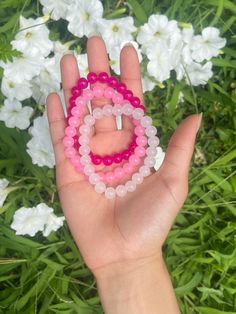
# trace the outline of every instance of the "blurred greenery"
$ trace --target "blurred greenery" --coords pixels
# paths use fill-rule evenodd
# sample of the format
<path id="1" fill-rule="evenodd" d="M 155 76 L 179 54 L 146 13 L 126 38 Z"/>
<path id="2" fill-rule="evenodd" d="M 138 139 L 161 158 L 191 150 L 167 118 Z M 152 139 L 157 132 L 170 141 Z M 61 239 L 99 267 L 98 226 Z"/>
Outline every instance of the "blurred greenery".
<path id="1" fill-rule="evenodd" d="M 145 0 L 141 1 L 135 0 L 121 1 L 103 0 L 105 18 L 118 18 L 125 15 L 132 15 L 137 26 L 142 25 L 152 13 L 161 13 L 182 23 L 192 23 L 197 34 L 206 26 L 214 26 L 219 28 L 223 36 L 227 38 L 227 45 L 220 56 L 214 59 L 214 75 L 207 85 L 192 88 L 177 81 L 174 76 L 164 84 L 163 88 L 156 87 L 152 92 L 146 93 L 145 98 L 148 110 L 158 128 L 161 139 L 161 145 L 165 149 L 171 134 L 181 120 L 190 113 L 203 112 L 203 121 L 198 137 L 190 175 L 190 185 L 189 196 L 170 233 L 164 247 L 164 254 L 181 308 L 183 314 L 229 314 L 236 313 L 236 210 L 235 206 L 236 184 L 235 170 L 236 160 L 236 114 L 236 87 L 235 34 L 236 6 L 233 1 L 225 0 Z M 7 128 L 0 122 L 0 169 L 1 177 L 7 177 L 18 191 L 10 194 L 0 212 L 0 313 L 69 313 L 87 314 L 92 313 L 102 313 L 101 307 L 94 279 L 90 272 L 85 266 L 66 224 L 57 233 L 51 233 L 47 239 L 38 234 L 33 238 L 16 236 L 9 226 L 16 209 L 22 206 L 32 206 L 43 201 L 57 210 L 57 214 L 61 212 L 56 190 L 53 170 L 33 165 L 25 149 L 29 136 L 27 132 Z M 42 8 L 38 1 L 22 0 L 0 0 L 0 59 L 5 61 L 19 54 L 11 48 L 10 42 L 14 37 L 18 29 L 18 20 L 20 15 L 35 17 L 42 15 Z M 60 39 L 63 43 L 74 38 L 67 30 L 65 21 L 50 21 L 47 24 L 51 31 L 51 39 Z M 79 39 L 74 44 L 85 50 L 85 39 Z M 184 96 L 184 102 L 178 103 L 180 90 Z M 0 94 L 0 104 L 5 98 Z"/>

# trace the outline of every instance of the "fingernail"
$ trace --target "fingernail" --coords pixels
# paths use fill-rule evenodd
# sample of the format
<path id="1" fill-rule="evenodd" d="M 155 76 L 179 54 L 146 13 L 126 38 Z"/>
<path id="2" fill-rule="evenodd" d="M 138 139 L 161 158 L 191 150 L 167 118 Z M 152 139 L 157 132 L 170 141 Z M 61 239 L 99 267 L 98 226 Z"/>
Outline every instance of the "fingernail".
<path id="1" fill-rule="evenodd" d="M 202 120 L 203 113 L 202 111 L 199 115 L 199 118 L 197 128 L 197 132 L 200 128 Z"/>
<path id="2" fill-rule="evenodd" d="M 97 37 L 101 37 L 101 34 L 98 32 L 91 32 L 88 36 L 88 38 Z"/>
<path id="3" fill-rule="evenodd" d="M 130 42 L 125 43 L 124 46 L 123 44 L 121 48 L 128 47 L 134 47 L 134 45 Z"/>
<path id="4" fill-rule="evenodd" d="M 74 55 L 74 51 L 73 50 L 69 50 L 65 52 L 64 51 L 63 56 L 66 55 Z"/>

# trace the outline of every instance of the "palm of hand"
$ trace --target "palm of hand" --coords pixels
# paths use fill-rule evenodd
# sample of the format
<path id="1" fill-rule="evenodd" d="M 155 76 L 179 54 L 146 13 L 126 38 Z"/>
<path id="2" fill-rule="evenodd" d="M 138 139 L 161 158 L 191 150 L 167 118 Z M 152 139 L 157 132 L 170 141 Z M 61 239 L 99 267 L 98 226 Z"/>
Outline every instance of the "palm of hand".
<path id="1" fill-rule="evenodd" d="M 129 193 L 123 198 L 117 198 L 113 200 L 109 200 L 95 192 L 84 176 L 75 171 L 70 162 L 65 158 L 61 141 L 64 130 L 64 116 L 57 96 L 53 94 L 48 97 L 48 113 L 57 164 L 56 170 L 57 182 L 61 204 L 72 234 L 89 268 L 93 270 L 112 263 L 144 258 L 154 255 L 162 245 L 178 211 L 186 197 L 187 189 L 187 180 L 188 166 L 191 158 L 198 122 L 198 116 L 193 116 L 183 122 L 171 140 L 164 163 L 159 171 L 149 176 L 133 193 Z M 92 137 L 90 144 L 92 151 L 101 154 L 107 154 L 124 149 L 129 141 L 131 134 L 129 129 L 113 130 L 106 132 L 99 132 Z M 90 41 L 95 40 L 102 40 L 99 38 L 91 38 Z M 62 68 L 62 80 L 63 78 L 63 66 Z M 65 87 L 65 96 L 67 97 Z"/>

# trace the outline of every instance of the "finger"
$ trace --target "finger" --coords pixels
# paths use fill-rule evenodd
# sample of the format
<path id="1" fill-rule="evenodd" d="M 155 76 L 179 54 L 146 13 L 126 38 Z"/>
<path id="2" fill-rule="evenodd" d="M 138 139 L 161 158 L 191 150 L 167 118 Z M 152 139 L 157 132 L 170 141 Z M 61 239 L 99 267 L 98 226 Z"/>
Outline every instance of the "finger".
<path id="1" fill-rule="evenodd" d="M 80 77 L 78 68 L 77 61 L 74 55 L 70 54 L 67 54 L 61 58 L 61 72 L 62 86 L 64 93 L 64 98 L 68 108 L 69 104 L 69 99 L 71 96 L 71 88 L 76 85 L 76 83 Z"/>
<path id="2" fill-rule="evenodd" d="M 97 73 L 102 72 L 107 72 L 110 76 L 109 62 L 105 44 L 101 37 L 97 36 L 93 36 L 88 39 L 87 46 L 88 63 L 89 71 Z M 115 119 L 114 117 L 104 117 L 104 118 L 96 121 L 95 128 L 95 132 L 98 133 L 102 132 L 113 131 L 117 129 Z M 92 108 L 98 107 L 102 107 L 106 104 L 112 103 L 105 98 L 98 98 L 92 101 Z M 96 85 L 100 85 L 104 88 L 104 84 L 96 83 Z"/>
<path id="3" fill-rule="evenodd" d="M 170 180 L 173 178 L 177 178 L 177 180 L 187 179 L 188 175 L 189 167 L 191 160 L 193 154 L 196 136 L 201 123 L 202 115 L 196 115 L 192 115 L 186 118 L 179 126 L 171 138 L 168 146 L 163 164 L 160 169 L 162 175 Z"/>
<path id="4" fill-rule="evenodd" d="M 127 88 L 132 91 L 135 96 L 139 97 L 139 98 L 142 104 L 143 102 L 143 98 L 142 85 L 141 78 L 140 65 L 137 53 L 135 48 L 130 44 L 126 45 L 126 47 L 125 45 L 121 51 L 120 58 L 120 63 L 121 81 L 126 84 Z M 129 118 L 124 116 L 123 119 L 123 125 L 125 129 L 132 129 L 133 125 Z"/>
<path id="5" fill-rule="evenodd" d="M 46 102 L 47 114 L 49 125 L 51 137 L 52 142 L 55 156 L 56 164 L 60 163 L 65 159 L 63 142 L 62 141 L 64 136 L 65 124 L 66 126 L 64 113 L 60 98 L 56 93 L 51 93 L 47 98 Z"/>

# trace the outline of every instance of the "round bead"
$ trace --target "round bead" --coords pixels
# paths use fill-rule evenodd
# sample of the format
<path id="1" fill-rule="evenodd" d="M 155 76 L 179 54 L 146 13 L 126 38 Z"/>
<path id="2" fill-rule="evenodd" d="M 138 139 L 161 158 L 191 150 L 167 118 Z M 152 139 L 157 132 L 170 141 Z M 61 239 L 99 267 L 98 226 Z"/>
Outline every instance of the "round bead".
<path id="1" fill-rule="evenodd" d="M 103 110 L 100 108 L 95 108 L 93 111 L 93 117 L 96 119 L 101 119 L 103 116 Z"/>
<path id="2" fill-rule="evenodd" d="M 71 109 L 71 114 L 76 117 L 81 117 L 83 113 L 83 108 L 78 106 L 76 106 Z"/>
<path id="3" fill-rule="evenodd" d="M 127 87 L 124 83 L 120 82 L 122 83 L 118 83 L 116 86 L 117 92 L 121 93 L 121 94 L 125 92 L 127 89 Z"/>
<path id="4" fill-rule="evenodd" d="M 125 150 L 121 153 L 122 159 L 127 160 L 128 160 L 131 154 L 131 153 L 130 149 L 126 149 L 128 150 Z"/>
<path id="5" fill-rule="evenodd" d="M 78 106 L 82 106 L 83 108 L 86 104 L 86 100 L 82 97 L 78 97 L 75 102 L 75 104 Z"/>
<path id="6" fill-rule="evenodd" d="M 124 185 L 118 185 L 116 188 L 116 192 L 117 196 L 122 197 L 124 197 L 127 193 L 127 191 Z"/>
<path id="7" fill-rule="evenodd" d="M 89 72 L 91 73 L 88 73 L 87 78 L 89 83 L 92 84 L 96 83 L 97 79 L 97 74 L 93 72 Z"/>
<path id="8" fill-rule="evenodd" d="M 90 149 L 88 145 L 82 145 L 81 147 L 80 145 L 79 152 L 81 155 L 88 155 L 90 153 Z"/>
<path id="9" fill-rule="evenodd" d="M 111 87 L 115 87 L 118 83 L 118 79 L 114 76 L 110 76 L 107 81 L 108 85 Z"/>
<path id="10" fill-rule="evenodd" d="M 110 116 L 109 115 L 113 114 L 112 113 L 112 109 L 114 108 L 110 105 L 106 105 L 102 108 L 104 115 Z"/>
<path id="11" fill-rule="evenodd" d="M 140 146 L 137 146 L 134 151 L 135 155 L 140 156 L 138 157 L 142 157 L 146 155 L 146 151 L 144 147 Z"/>
<path id="12" fill-rule="evenodd" d="M 98 75 L 98 81 L 102 83 L 107 83 L 108 81 L 109 76 L 108 75 L 106 72 L 100 72 Z"/>
<path id="13" fill-rule="evenodd" d="M 146 134 L 145 133 L 145 129 L 140 125 L 139 125 L 135 127 L 134 132 L 137 136 L 142 135 Z"/>
<path id="14" fill-rule="evenodd" d="M 133 112 L 133 107 L 129 104 L 124 104 L 122 110 L 123 108 L 123 113 L 128 116 L 132 114 Z"/>
<path id="15" fill-rule="evenodd" d="M 123 177 L 125 173 L 123 169 L 124 168 L 118 167 L 114 169 L 114 174 L 117 179 L 119 179 Z"/>
<path id="16" fill-rule="evenodd" d="M 146 127 L 152 125 L 152 121 L 151 117 L 147 116 L 143 117 L 142 117 L 140 121 L 141 125 L 144 127 Z"/>
<path id="17" fill-rule="evenodd" d="M 75 101 L 76 101 L 77 96 L 71 96 L 69 100 L 70 107 L 71 106 L 75 106 L 76 105 Z"/>
<path id="18" fill-rule="evenodd" d="M 75 97 L 79 97 L 77 96 L 81 95 L 81 91 L 79 87 L 76 86 L 71 89 L 71 94 Z"/>
<path id="19" fill-rule="evenodd" d="M 148 137 L 154 137 L 156 135 L 157 131 L 157 129 L 153 126 L 148 126 L 145 131 L 145 132 Z"/>
<path id="20" fill-rule="evenodd" d="M 143 181 L 143 176 L 139 173 L 135 173 L 134 175 L 133 173 L 132 180 L 133 182 L 137 184 L 141 184 Z"/>
<path id="21" fill-rule="evenodd" d="M 104 165 L 108 166 L 112 164 L 113 162 L 113 158 L 110 156 L 105 156 L 104 155 L 103 160 Z"/>
<path id="22" fill-rule="evenodd" d="M 85 145 L 89 144 L 89 140 L 87 136 L 83 135 L 82 134 L 79 138 L 79 142 L 81 145 Z"/>
<path id="23" fill-rule="evenodd" d="M 148 147 L 146 151 L 147 155 L 147 156 L 151 157 L 155 157 L 157 155 L 157 151 L 156 148 L 150 147 Z"/>
<path id="24" fill-rule="evenodd" d="M 106 185 L 102 182 L 100 182 L 94 185 L 96 186 L 94 187 L 96 192 L 100 194 L 103 194 L 101 193 L 105 192 L 106 188 Z"/>
<path id="25" fill-rule="evenodd" d="M 143 146 L 144 147 L 147 143 L 147 138 L 144 136 L 138 136 L 136 140 L 137 145 L 139 146 Z"/>
<path id="26" fill-rule="evenodd" d="M 100 165 L 102 161 L 102 157 L 98 155 L 93 155 L 92 158 L 92 162 L 96 165 Z"/>
<path id="27" fill-rule="evenodd" d="M 94 97 L 100 98 L 103 97 L 103 91 L 104 91 L 102 87 L 100 86 L 95 86 L 92 91 L 93 91 Z"/>
<path id="28" fill-rule="evenodd" d="M 74 144 L 74 139 L 72 137 L 66 136 L 63 138 L 63 143 L 65 147 L 72 147 Z"/>
<path id="29" fill-rule="evenodd" d="M 89 182 L 94 185 L 100 182 L 100 180 L 101 180 L 99 175 L 95 173 L 92 173 L 89 177 Z"/>
<path id="30" fill-rule="evenodd" d="M 111 87 L 107 87 L 106 89 L 105 87 L 104 93 L 104 97 L 110 99 L 108 98 L 112 98 L 114 94 L 114 89 Z"/>
<path id="31" fill-rule="evenodd" d="M 129 163 L 134 166 L 137 166 L 140 162 L 140 158 L 137 156 L 133 154 L 133 156 L 132 154 L 129 158 Z"/>
<path id="32" fill-rule="evenodd" d="M 115 198 L 116 194 L 116 192 L 114 188 L 112 187 L 108 187 L 105 192 L 105 194 L 106 198 L 111 199 Z"/>
<path id="33" fill-rule="evenodd" d="M 66 135 L 70 137 L 72 137 L 76 135 L 76 133 L 77 133 L 75 128 L 71 126 L 67 126 L 69 127 L 66 127 L 65 132 Z"/>
<path id="34" fill-rule="evenodd" d="M 79 129 L 79 133 L 82 135 L 88 135 L 90 132 L 90 127 L 88 125 L 82 124 L 84 125 L 81 125 Z"/>
<path id="35" fill-rule="evenodd" d="M 94 125 L 95 121 L 95 118 L 91 115 L 87 115 L 84 119 L 84 123 L 89 126 L 90 126 Z"/>
<path id="36" fill-rule="evenodd" d="M 144 114 L 144 111 L 142 109 L 138 108 L 134 109 L 133 113 L 133 117 L 138 120 L 142 118 Z"/>
<path id="37" fill-rule="evenodd" d="M 132 192 L 135 191 L 136 187 L 136 184 L 132 181 L 130 180 L 126 182 L 125 185 L 126 189 L 128 192 Z"/>
<path id="38" fill-rule="evenodd" d="M 82 77 L 82 78 L 79 79 L 77 83 L 78 88 L 80 89 L 84 89 L 88 87 L 88 83 L 87 79 Z"/>
<path id="39" fill-rule="evenodd" d="M 137 107 L 140 103 L 140 99 L 137 97 L 132 97 L 130 100 L 131 104 L 135 107 Z"/>
<path id="40" fill-rule="evenodd" d="M 144 165 L 145 166 L 141 166 L 139 170 L 139 173 L 144 177 L 145 177 L 149 176 L 151 172 L 149 167 Z"/>
<path id="41" fill-rule="evenodd" d="M 113 155 L 113 159 L 114 163 L 118 163 L 117 164 L 121 162 L 122 160 L 123 159 L 121 154 L 118 153 Z"/>
<path id="42" fill-rule="evenodd" d="M 108 183 L 112 183 L 116 178 L 113 172 L 111 170 L 109 173 L 108 171 L 105 175 L 105 179 Z"/>
<path id="43" fill-rule="evenodd" d="M 154 136 L 155 137 L 150 137 L 148 140 L 148 145 L 151 147 L 155 147 L 159 145 L 159 141 L 160 142 L 158 137 Z"/>
<path id="44" fill-rule="evenodd" d="M 91 159 L 88 155 L 84 155 L 80 157 L 80 163 L 85 166 L 86 165 L 90 164 L 91 163 Z"/>
<path id="45" fill-rule="evenodd" d="M 93 99 L 93 94 L 92 90 L 88 89 L 87 89 L 83 91 L 83 96 L 86 101 L 88 101 L 92 99 Z"/>
<path id="46" fill-rule="evenodd" d="M 124 100 L 122 95 L 120 94 L 114 93 L 112 97 L 112 99 L 113 103 L 117 104 L 121 104 L 123 101 Z"/>
<path id="47" fill-rule="evenodd" d="M 133 172 L 134 171 L 134 167 L 129 163 L 127 163 L 123 165 L 123 169 L 125 172 L 125 173 L 129 174 Z"/>
<path id="48" fill-rule="evenodd" d="M 66 157 L 71 158 L 76 155 L 76 150 L 72 147 L 68 147 L 65 149 L 65 153 Z"/>
<path id="49" fill-rule="evenodd" d="M 70 117 L 68 120 L 68 124 L 73 127 L 78 127 L 80 123 L 80 120 L 76 117 Z"/>
<path id="50" fill-rule="evenodd" d="M 123 95 L 124 99 L 129 100 L 131 100 L 133 96 L 133 95 L 132 91 L 128 90 L 127 90 L 123 92 Z"/>
<path id="51" fill-rule="evenodd" d="M 95 172 L 94 167 L 92 165 L 88 164 L 86 165 L 85 165 L 83 170 L 85 175 L 88 176 L 89 176 Z"/>
<path id="52" fill-rule="evenodd" d="M 122 114 L 122 106 L 118 104 L 116 104 L 113 106 L 113 110 L 112 111 L 115 116 L 118 116 Z"/>
<path id="53" fill-rule="evenodd" d="M 144 160 L 144 164 L 149 167 L 154 167 L 156 163 L 156 159 L 153 157 L 146 157 Z"/>

